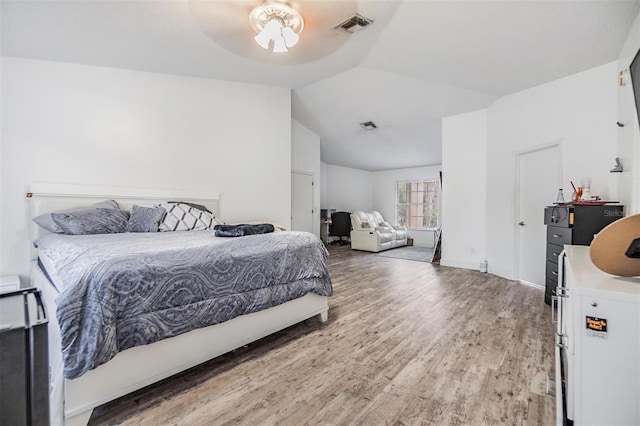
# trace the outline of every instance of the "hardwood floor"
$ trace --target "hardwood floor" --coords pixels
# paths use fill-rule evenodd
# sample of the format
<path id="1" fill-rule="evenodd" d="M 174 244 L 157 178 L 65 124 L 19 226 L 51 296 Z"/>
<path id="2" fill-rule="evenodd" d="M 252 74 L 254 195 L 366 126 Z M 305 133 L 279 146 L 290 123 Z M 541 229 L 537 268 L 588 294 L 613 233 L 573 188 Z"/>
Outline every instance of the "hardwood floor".
<path id="1" fill-rule="evenodd" d="M 324 325 L 314 318 L 96 409 L 89 424 L 164 425 L 306 425 L 407 425 L 554 424 L 555 400 L 545 394 L 547 376 L 553 373 L 553 330 L 550 324 L 550 309 L 543 301 L 543 290 L 534 288 L 488 274 L 353 251 L 345 247 L 331 247 L 328 263 L 335 294 L 330 300 L 329 320 Z"/>

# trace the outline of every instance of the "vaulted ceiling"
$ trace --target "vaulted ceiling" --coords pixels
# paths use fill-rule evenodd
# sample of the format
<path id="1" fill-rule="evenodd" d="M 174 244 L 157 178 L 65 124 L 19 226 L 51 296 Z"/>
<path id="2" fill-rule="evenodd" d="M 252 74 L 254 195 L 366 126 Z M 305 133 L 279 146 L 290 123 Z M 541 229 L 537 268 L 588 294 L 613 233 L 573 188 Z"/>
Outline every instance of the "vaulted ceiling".
<path id="1" fill-rule="evenodd" d="M 262 50 L 253 40 L 254 34 L 247 17 L 260 0 L 173 0 L 106 1 L 102 0 L 39 1 L 1 0 L 1 51 L 4 55 L 288 87 L 292 89 L 292 116 L 321 137 L 321 157 L 326 163 L 368 170 L 377 170 L 437 164 L 441 162 L 441 118 L 446 116 L 485 108 L 499 97 L 616 60 L 640 7 L 640 0 L 534 1 L 303 0 L 289 2 L 306 18 L 299 44 L 281 55 Z M 356 12 L 375 22 L 354 35 L 337 31 L 332 28 Z M 374 121 L 379 127 L 369 132 L 358 125 L 364 121 Z"/>

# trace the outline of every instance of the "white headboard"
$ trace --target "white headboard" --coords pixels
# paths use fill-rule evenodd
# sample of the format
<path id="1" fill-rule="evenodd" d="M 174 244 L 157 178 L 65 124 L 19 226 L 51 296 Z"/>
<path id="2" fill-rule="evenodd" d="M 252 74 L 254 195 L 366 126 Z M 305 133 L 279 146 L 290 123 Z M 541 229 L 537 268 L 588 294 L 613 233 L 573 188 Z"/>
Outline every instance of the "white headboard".
<path id="1" fill-rule="evenodd" d="M 96 186 L 73 184 L 35 182 L 30 184 L 29 191 L 26 195 L 29 201 L 30 237 L 32 241 L 50 232 L 37 225 L 32 219 L 42 214 L 54 212 L 74 207 L 87 206 L 105 200 L 115 200 L 121 208 L 128 211 L 133 204 L 144 205 L 151 205 L 166 201 L 183 201 L 195 203 L 206 206 L 219 219 L 219 194 L 214 192 L 175 190 L 104 186 Z M 31 244 L 31 260 L 37 259 L 37 250 Z"/>

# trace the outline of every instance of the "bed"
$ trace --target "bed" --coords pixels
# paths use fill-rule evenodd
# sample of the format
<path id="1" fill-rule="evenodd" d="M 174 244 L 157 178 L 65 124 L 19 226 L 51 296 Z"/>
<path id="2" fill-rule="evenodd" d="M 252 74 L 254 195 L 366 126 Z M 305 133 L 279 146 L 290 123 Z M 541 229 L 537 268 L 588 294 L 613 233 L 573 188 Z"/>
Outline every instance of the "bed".
<path id="1" fill-rule="evenodd" d="M 38 242 L 41 258 L 48 258 L 44 263 L 38 260 L 39 249 L 33 248 L 32 285 L 42 290 L 49 314 L 49 336 L 51 424 L 87 424 L 93 408 L 309 318 L 318 316 L 321 322 L 327 321 L 331 284 L 326 269 L 309 272 L 309 277 L 294 269 L 297 255 L 314 256 L 312 249 L 300 248 L 295 241 L 309 240 L 312 247 L 318 238 L 308 233 L 278 232 L 241 238 L 215 238 L 212 231 L 161 232 L 141 234 L 68 237 L 53 234 L 34 224 L 31 228 L 31 239 Z M 139 332 L 127 340 L 116 340 L 116 351 L 94 354 L 84 346 L 73 347 L 74 358 L 70 354 L 70 347 L 94 334 L 75 330 L 77 337 L 61 336 L 58 312 L 66 334 L 70 328 L 65 311 L 84 312 L 75 322 L 90 330 L 101 321 L 119 330 L 125 327 L 110 320 L 127 316 L 107 306 L 90 305 L 129 293 L 121 288 L 109 293 L 90 292 L 96 288 L 103 288 L 101 281 L 140 286 L 146 282 L 148 270 L 165 277 L 161 260 L 179 257 L 175 264 L 199 261 L 197 265 L 186 264 L 178 273 L 182 278 L 167 281 L 193 284 L 197 279 L 185 278 L 185 271 L 192 269 L 223 286 L 230 276 L 243 276 L 242 282 L 228 286 L 242 289 L 240 299 L 251 292 L 262 293 L 267 289 L 251 287 L 253 282 L 276 280 L 284 281 L 261 299 L 269 302 L 252 303 L 251 311 L 229 307 L 231 319 L 212 319 L 213 326 L 200 321 L 190 332 L 183 328 L 185 312 L 193 312 L 179 307 L 174 298 L 160 302 L 176 310 L 162 320 L 179 318 L 176 327 L 155 327 L 157 318 L 147 321 L 144 330 L 162 328 L 161 332 L 141 340 Z M 124 211 L 135 205 L 150 205 L 173 199 L 202 206 L 219 216 L 219 194 L 76 185 L 33 183 L 28 194 L 30 218 L 107 199 L 115 200 Z M 262 256 L 252 246 L 274 246 L 275 261 L 250 262 Z M 112 261 L 109 257 L 112 249 L 125 246 L 131 259 Z M 178 243 L 179 249 L 151 255 L 148 246 L 166 247 Z M 122 271 L 104 275 L 107 263 L 124 263 Z M 303 281 L 307 288 L 292 290 L 287 277 L 294 277 L 296 281 Z M 139 264 L 146 264 L 145 272 L 136 272 L 134 280 L 126 272 Z M 224 251 L 228 254 L 221 266 L 209 267 Z M 244 275 L 235 274 L 233 267 L 248 262 L 242 269 Z M 66 254 L 62 247 L 72 253 L 91 253 L 85 257 Z M 106 347 L 107 338 L 100 337 L 97 346 Z M 218 306 L 193 311 L 220 310 Z M 51 263 L 57 252 L 60 259 Z M 191 294 L 185 299 L 194 304 Z M 65 279 L 71 290 L 65 289 Z M 85 283 L 88 274 L 92 279 Z"/>

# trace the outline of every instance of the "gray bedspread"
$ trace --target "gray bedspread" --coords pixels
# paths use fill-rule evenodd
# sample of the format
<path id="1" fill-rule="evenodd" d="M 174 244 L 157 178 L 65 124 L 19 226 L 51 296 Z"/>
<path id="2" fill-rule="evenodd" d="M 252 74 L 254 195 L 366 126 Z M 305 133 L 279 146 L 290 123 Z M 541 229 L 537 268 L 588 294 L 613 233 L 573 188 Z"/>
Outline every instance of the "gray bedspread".
<path id="1" fill-rule="evenodd" d="M 215 238 L 209 230 L 179 232 L 68 236 L 57 234 L 48 235 L 35 241 L 39 251 L 55 269 L 55 284 L 63 287 L 57 299 L 57 316 L 61 330 L 65 378 L 75 378 L 111 359 L 120 351 L 228 320 L 241 315 L 266 309 L 303 296 L 310 292 L 325 296 L 332 295 L 331 281 L 325 263 L 327 253 L 321 241 L 312 234 L 301 232 L 280 232 L 229 239 Z"/>

